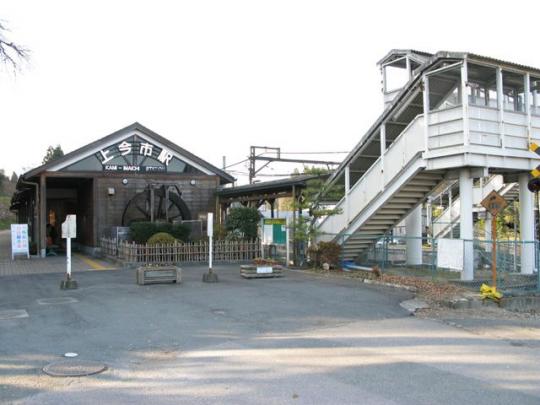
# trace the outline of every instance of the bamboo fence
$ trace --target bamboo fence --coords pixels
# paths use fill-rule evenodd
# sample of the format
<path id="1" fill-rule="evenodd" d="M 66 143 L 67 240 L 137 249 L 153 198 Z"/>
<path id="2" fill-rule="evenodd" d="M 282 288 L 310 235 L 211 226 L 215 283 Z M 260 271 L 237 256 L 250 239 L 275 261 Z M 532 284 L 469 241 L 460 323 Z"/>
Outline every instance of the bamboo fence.
<path id="1" fill-rule="evenodd" d="M 116 258 L 125 262 L 146 264 L 153 263 L 165 264 L 180 263 L 190 263 L 207 262 L 209 257 L 209 242 L 205 240 L 194 242 L 176 242 L 172 244 L 158 244 L 154 245 L 142 244 L 137 244 L 133 242 L 121 241 L 117 243 L 116 239 L 103 237 L 101 240 L 101 250 L 104 255 Z M 233 241 L 223 240 L 215 240 L 213 243 L 213 261 L 218 262 L 242 262 L 249 261 L 261 256 L 261 245 L 259 239 L 253 240 L 237 240 Z"/>

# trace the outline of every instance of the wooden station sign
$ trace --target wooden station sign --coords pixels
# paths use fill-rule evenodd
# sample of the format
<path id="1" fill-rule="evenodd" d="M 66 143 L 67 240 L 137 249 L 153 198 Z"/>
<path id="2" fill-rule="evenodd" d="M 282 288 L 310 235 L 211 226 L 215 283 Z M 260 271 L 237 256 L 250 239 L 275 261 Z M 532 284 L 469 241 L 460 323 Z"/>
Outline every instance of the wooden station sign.
<path id="1" fill-rule="evenodd" d="M 493 217 L 497 216 L 499 212 L 503 210 L 508 204 L 506 200 L 499 194 L 494 190 L 489 194 L 482 200 L 481 204 L 486 210 L 490 212 Z"/>

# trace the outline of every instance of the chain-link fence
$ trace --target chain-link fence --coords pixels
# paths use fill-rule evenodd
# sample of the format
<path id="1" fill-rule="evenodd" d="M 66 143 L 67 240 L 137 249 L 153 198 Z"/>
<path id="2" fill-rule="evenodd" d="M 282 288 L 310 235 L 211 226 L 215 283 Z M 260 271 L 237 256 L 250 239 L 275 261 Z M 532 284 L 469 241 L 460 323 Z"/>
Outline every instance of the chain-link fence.
<path id="1" fill-rule="evenodd" d="M 483 283 L 492 284 L 492 263 L 495 256 L 497 268 L 496 281 L 498 289 L 521 289 L 540 290 L 540 245 L 538 241 L 500 240 L 494 241 L 482 239 L 466 240 L 454 238 L 409 237 L 405 236 L 380 236 L 365 234 L 340 235 L 334 238 L 342 247 L 342 267 L 352 271 L 358 266 L 371 268 L 377 266 L 385 272 L 391 274 L 415 276 L 437 280 L 445 280 L 471 287 L 476 289 Z"/>

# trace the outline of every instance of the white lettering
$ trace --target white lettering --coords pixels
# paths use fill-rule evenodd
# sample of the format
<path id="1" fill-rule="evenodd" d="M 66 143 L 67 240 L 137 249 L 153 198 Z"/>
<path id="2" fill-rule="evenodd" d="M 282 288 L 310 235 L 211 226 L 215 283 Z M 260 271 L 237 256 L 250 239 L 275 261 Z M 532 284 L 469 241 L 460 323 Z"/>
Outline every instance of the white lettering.
<path id="1" fill-rule="evenodd" d="M 108 149 L 104 151 L 102 149 L 100 152 L 103 158 L 102 163 L 103 164 L 104 164 L 113 159 L 114 159 L 114 156 L 112 156 L 108 157 L 107 154 L 110 153 L 110 150 Z"/>
<path id="2" fill-rule="evenodd" d="M 153 145 L 148 143 L 141 143 L 140 148 L 140 152 L 139 150 L 140 155 L 147 156 L 151 156 L 153 151 Z"/>
<path id="3" fill-rule="evenodd" d="M 131 153 L 132 149 L 132 144 L 125 141 L 122 142 L 122 143 L 118 145 L 118 149 L 120 150 L 122 156 L 126 155 Z"/>
<path id="4" fill-rule="evenodd" d="M 173 156 L 172 153 L 164 148 L 163 148 L 157 158 L 161 163 L 163 163 L 167 166 L 168 166 Z"/>

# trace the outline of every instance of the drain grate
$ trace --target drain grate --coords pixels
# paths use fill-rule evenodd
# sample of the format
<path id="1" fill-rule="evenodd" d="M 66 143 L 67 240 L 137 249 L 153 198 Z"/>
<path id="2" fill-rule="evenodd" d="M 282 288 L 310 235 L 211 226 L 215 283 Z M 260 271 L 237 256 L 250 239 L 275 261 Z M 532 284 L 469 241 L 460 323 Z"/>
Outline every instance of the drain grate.
<path id="1" fill-rule="evenodd" d="M 14 319 L 25 318 L 29 317 L 29 316 L 26 310 L 16 309 L 13 309 L 9 310 L 0 310 L 0 320 L 5 320 Z"/>
<path id="2" fill-rule="evenodd" d="M 44 373 L 56 377 L 76 377 L 94 375 L 102 372 L 106 370 L 107 366 L 102 363 L 92 361 L 76 360 L 71 360 L 67 361 L 61 361 L 49 364 L 43 368 Z"/>
<path id="3" fill-rule="evenodd" d="M 79 302 L 76 298 L 70 297 L 57 297 L 55 298 L 48 298 L 38 299 L 36 300 L 39 305 L 49 305 L 62 304 L 75 303 Z"/>

